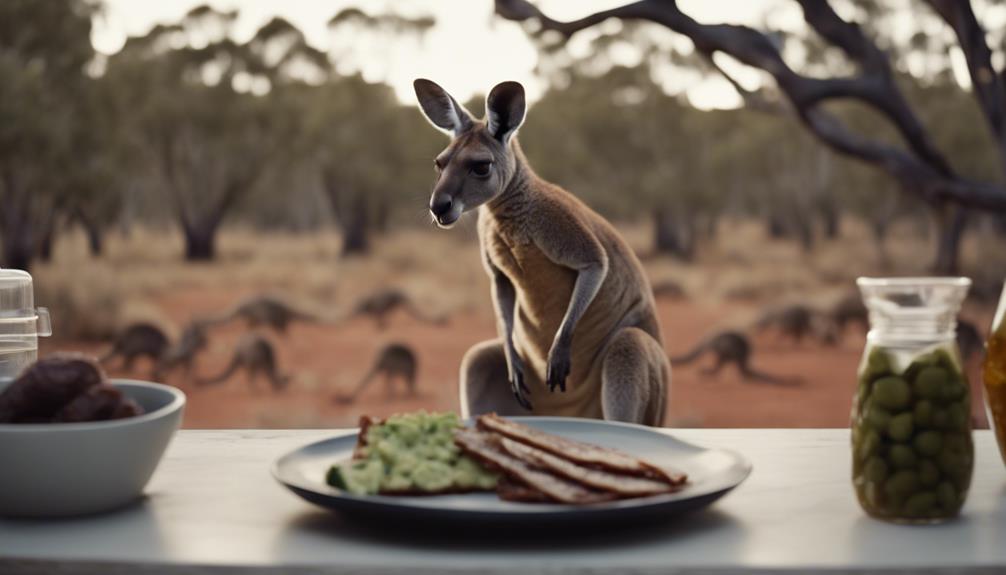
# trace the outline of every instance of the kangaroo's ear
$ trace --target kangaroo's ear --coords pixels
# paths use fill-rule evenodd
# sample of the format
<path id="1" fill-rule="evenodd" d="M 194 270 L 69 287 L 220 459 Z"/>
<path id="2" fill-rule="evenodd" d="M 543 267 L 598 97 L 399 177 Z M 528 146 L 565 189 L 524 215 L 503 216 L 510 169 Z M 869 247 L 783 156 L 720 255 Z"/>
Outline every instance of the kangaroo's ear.
<path id="1" fill-rule="evenodd" d="M 414 88 L 421 107 L 425 115 L 433 125 L 457 136 L 473 124 L 473 120 L 469 112 L 462 106 L 441 87 L 437 84 L 427 79 L 415 79 Z"/>
<path id="2" fill-rule="evenodd" d="M 487 127 L 489 132 L 493 137 L 506 144 L 510 138 L 521 125 L 525 119 L 526 105 L 524 87 L 518 82 L 508 81 L 499 84 L 492 89 L 487 97 L 486 106 L 488 120 Z"/>

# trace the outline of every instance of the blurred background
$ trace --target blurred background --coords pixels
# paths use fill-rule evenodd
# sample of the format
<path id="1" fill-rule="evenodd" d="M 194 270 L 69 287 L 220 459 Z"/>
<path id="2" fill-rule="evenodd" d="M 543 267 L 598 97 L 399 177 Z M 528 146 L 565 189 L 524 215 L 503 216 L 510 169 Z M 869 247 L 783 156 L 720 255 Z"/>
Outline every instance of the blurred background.
<path id="1" fill-rule="evenodd" d="M 751 345 L 750 365 L 769 378 L 747 378 L 733 364 L 711 374 L 712 356 L 675 364 L 667 424 L 682 426 L 846 426 L 865 330 L 853 280 L 860 275 L 962 274 L 975 281 L 962 315 L 971 331 L 961 336 L 975 385 L 976 335 L 985 336 L 1006 270 L 1006 101 L 1003 76 L 1006 7 L 996 2 L 765 0 L 646 2 L 624 9 L 617 0 L 313 1 L 166 1 L 4 0 L 0 7 L 0 265 L 31 270 L 38 304 L 51 308 L 55 333 L 41 351 L 78 350 L 104 357 L 109 374 L 165 380 L 189 393 L 187 427 L 323 427 L 353 425 L 358 417 L 422 408 L 457 409 L 457 371 L 468 347 L 496 335 L 472 214 L 450 231 L 435 229 L 426 213 L 435 157 L 448 140 L 424 121 L 411 90 L 414 77 L 433 78 L 479 116 L 485 94 L 497 81 L 518 80 L 526 86 L 531 106 L 520 139 L 533 167 L 613 221 L 640 256 L 656 292 L 667 352 L 678 357 L 723 329 L 742 333 Z"/>

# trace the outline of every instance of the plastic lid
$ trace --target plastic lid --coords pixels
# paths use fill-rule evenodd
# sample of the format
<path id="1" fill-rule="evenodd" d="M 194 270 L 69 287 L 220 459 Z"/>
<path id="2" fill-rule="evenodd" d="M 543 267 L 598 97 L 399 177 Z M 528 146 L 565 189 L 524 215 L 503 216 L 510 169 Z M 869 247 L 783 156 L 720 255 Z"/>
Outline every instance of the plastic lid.
<path id="1" fill-rule="evenodd" d="M 31 275 L 24 271 L 12 269 L 0 269 L 0 334 L 34 335 L 43 336 L 51 335 L 51 325 L 48 310 L 44 308 L 36 308 L 34 304 L 33 281 Z"/>

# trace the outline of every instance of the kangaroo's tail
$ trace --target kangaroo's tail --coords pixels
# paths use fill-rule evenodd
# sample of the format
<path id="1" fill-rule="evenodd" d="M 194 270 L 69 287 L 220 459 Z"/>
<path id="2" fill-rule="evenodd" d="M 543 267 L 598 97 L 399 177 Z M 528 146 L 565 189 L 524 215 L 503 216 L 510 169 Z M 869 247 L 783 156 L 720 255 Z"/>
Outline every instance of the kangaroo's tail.
<path id="1" fill-rule="evenodd" d="M 681 355 L 669 358 L 669 361 L 673 364 L 686 364 L 694 361 L 700 357 L 701 355 L 705 353 L 709 346 L 709 340 L 705 340 L 697 345 L 690 351 Z"/>

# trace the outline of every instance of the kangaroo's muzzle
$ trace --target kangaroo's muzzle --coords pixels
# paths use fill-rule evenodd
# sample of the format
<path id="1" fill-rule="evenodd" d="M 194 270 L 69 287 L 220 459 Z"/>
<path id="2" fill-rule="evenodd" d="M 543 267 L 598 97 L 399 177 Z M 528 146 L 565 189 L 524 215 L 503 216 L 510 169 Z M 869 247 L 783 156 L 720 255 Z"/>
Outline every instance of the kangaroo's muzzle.
<path id="1" fill-rule="evenodd" d="M 430 211 L 435 221 L 440 227 L 447 228 L 453 225 L 460 217 L 463 212 L 463 206 L 461 201 L 445 193 L 437 192 L 432 195 L 430 203 Z"/>

